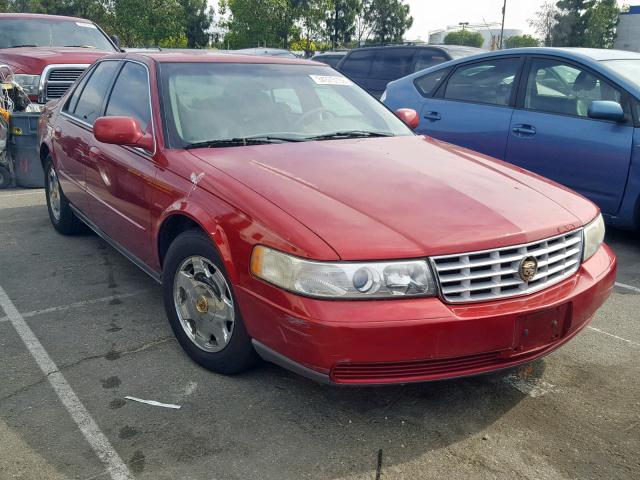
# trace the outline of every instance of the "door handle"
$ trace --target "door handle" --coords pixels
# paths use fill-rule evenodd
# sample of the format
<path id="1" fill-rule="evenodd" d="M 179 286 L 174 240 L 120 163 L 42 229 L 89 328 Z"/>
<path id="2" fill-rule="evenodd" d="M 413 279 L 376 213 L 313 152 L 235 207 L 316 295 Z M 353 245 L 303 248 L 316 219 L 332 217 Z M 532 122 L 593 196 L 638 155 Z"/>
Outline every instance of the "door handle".
<path id="1" fill-rule="evenodd" d="M 441 120 L 441 116 L 439 112 L 432 111 L 424 114 L 424 118 L 434 121 L 436 121 Z"/>
<path id="2" fill-rule="evenodd" d="M 54 138 L 58 139 L 61 138 L 62 134 L 62 130 L 61 127 L 57 126 L 56 126 L 53 131 L 53 134 Z"/>
<path id="3" fill-rule="evenodd" d="M 521 124 L 515 126 L 512 131 L 516 134 L 520 136 L 532 136 L 536 134 L 537 133 L 536 128 L 530 125 Z"/>

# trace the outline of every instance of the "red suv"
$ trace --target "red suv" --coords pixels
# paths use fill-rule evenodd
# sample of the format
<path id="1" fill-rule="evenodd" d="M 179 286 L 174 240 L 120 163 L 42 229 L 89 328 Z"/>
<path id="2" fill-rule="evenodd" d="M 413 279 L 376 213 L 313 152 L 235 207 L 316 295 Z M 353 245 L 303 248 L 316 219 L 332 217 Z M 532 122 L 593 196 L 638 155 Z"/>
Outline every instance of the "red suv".
<path id="1" fill-rule="evenodd" d="M 15 79 L 23 88 L 33 102 L 44 103 L 50 100 L 60 98 L 89 65 L 99 58 L 113 53 L 119 50 L 117 46 L 117 37 L 109 38 L 95 23 L 81 18 L 33 14 L 0 14 L 0 66 L 9 65 L 15 74 Z"/>
<path id="2" fill-rule="evenodd" d="M 468 150 L 417 135 L 366 92 L 324 64 L 293 59 L 228 55 L 159 52 L 110 56 L 95 63 L 57 104 L 47 106 L 39 124 L 50 219 L 59 232 L 72 235 L 85 223 L 162 285 L 167 315 L 180 344 L 194 360 L 208 369 L 228 374 L 244 371 L 261 357 L 318 380 L 333 383 L 366 384 L 419 381 L 475 374 L 520 364 L 549 353 L 582 330 L 613 288 L 617 259 L 603 242 L 604 226 L 597 208 L 579 195 L 525 171 Z M 418 120 L 415 111 L 399 112 L 409 124 Z"/>

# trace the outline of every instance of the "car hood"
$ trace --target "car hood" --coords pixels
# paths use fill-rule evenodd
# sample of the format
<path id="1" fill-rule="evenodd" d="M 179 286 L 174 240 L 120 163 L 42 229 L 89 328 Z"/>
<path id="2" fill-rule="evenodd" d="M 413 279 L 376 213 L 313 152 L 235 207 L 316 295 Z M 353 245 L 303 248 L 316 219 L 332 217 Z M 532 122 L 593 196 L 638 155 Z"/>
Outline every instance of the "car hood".
<path id="1" fill-rule="evenodd" d="M 0 62 L 9 64 L 20 73 L 35 74 L 41 74 L 43 70 L 47 65 L 54 64 L 90 64 L 104 56 L 115 53 L 99 50 L 83 48 L 65 47 L 23 47 L 19 48 L 4 49 L 0 50 Z"/>
<path id="2" fill-rule="evenodd" d="M 587 200 L 570 191 L 523 170 L 468 150 L 422 137 L 410 136 L 375 139 L 342 140 L 307 143 L 294 143 L 238 148 L 199 149 L 190 151 L 209 165 L 225 172 L 298 220 L 328 243 L 342 259 L 354 260 L 417 257 L 480 250 L 528 242 L 557 235 L 580 227 L 597 216 L 597 208 Z"/>

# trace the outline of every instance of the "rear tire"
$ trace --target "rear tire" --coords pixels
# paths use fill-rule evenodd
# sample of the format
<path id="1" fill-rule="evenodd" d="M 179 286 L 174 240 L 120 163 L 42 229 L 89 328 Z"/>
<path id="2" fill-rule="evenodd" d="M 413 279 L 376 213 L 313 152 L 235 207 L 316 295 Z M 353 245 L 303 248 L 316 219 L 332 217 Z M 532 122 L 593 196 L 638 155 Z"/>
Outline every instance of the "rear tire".
<path id="1" fill-rule="evenodd" d="M 227 375 L 237 374 L 252 368 L 257 362 L 258 358 L 245 327 L 222 261 L 216 249 L 206 234 L 199 230 L 193 229 L 180 234 L 170 246 L 165 258 L 163 272 L 163 296 L 166 312 L 172 329 L 179 343 L 192 360 L 208 370 Z"/>
<path id="2" fill-rule="evenodd" d="M 63 192 L 60 186 L 55 168 L 49 155 L 45 162 L 45 190 L 49 215 L 52 224 L 59 233 L 66 235 L 75 235 L 83 230 L 84 225 L 75 215 L 71 209 L 70 204 Z"/>

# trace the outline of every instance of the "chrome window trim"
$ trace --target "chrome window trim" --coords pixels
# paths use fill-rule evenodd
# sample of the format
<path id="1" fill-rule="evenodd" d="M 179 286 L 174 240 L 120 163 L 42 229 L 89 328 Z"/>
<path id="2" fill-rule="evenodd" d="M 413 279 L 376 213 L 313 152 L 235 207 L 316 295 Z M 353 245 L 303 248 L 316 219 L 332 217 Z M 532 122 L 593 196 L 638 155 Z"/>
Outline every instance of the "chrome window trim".
<path id="1" fill-rule="evenodd" d="M 84 72 L 92 65 L 90 64 L 51 64 L 46 66 L 45 66 L 41 74 L 40 79 L 38 90 L 38 99 L 39 103 L 45 103 L 50 100 L 46 96 L 46 88 L 49 83 L 65 84 L 68 82 L 62 82 L 56 81 L 52 82 L 48 82 L 47 79 L 50 71 L 56 69 L 62 69 L 66 68 L 71 69 L 82 69 L 82 71 L 78 78 L 80 78 Z M 74 85 L 75 81 L 69 85 L 69 89 Z"/>

